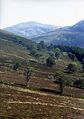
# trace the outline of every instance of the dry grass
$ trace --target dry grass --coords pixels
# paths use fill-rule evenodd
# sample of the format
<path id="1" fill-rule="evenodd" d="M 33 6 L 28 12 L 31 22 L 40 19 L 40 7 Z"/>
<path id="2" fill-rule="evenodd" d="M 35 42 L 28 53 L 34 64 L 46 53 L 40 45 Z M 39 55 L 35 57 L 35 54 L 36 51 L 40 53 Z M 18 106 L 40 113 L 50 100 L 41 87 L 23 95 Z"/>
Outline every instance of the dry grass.
<path id="1" fill-rule="evenodd" d="M 53 82 L 47 79 L 48 75 L 52 74 L 59 68 L 55 67 L 51 68 L 45 66 L 38 63 L 29 62 L 31 63 L 29 64 L 33 69 L 33 73 L 32 78 L 30 82 L 30 87 L 28 88 L 26 88 L 26 82 L 24 74 L 24 70 L 25 66 L 20 67 L 17 71 L 13 71 L 12 68 L 12 64 L 7 64 L 3 65 L 0 69 L 0 112 L 0 119 L 83 119 L 84 117 L 84 90 L 71 87 L 65 87 L 63 94 L 60 97 L 58 90 L 59 92 L 59 86 L 53 83 Z M 78 78 L 81 74 L 80 72 L 80 75 L 78 74 L 71 75 L 71 73 L 68 77 L 76 79 L 74 78 Z M 61 66 L 62 70 L 63 70 L 63 65 Z"/>
<path id="2" fill-rule="evenodd" d="M 17 119 L 34 119 L 32 118 L 41 119 L 79 119 L 84 118 L 84 99 L 68 97 L 65 96 L 53 95 L 47 93 L 35 91 L 29 90 L 31 89 L 26 89 L 17 87 L 4 85 L 0 85 L 0 113 L 1 111 L 0 115 L 2 118 L 3 119 L 5 119 L 4 118 L 9 119 L 9 116 L 12 119 L 12 118 Z"/>

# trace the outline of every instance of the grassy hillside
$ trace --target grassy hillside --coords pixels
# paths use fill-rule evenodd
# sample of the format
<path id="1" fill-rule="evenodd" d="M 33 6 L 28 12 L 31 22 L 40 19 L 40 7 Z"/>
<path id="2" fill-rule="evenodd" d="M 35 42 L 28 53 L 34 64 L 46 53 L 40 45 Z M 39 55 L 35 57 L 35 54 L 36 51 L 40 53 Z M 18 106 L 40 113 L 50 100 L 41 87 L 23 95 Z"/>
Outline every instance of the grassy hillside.
<path id="1" fill-rule="evenodd" d="M 3 31 L 0 31 L 0 118 L 3 119 L 55 119 L 80 119 L 84 118 L 84 89 L 77 88 L 73 87 L 72 83 L 76 80 L 77 80 L 84 77 L 84 74 L 82 70 L 82 65 L 77 59 L 73 60 L 68 56 L 68 52 L 60 51 L 60 55 L 59 58 L 55 57 L 53 53 L 55 53 L 60 49 L 53 48 L 41 47 L 41 44 L 37 44 L 21 37 L 14 35 L 8 33 Z M 50 78 L 48 77 L 53 75 L 58 71 L 64 72 L 67 78 L 67 85 L 65 85 L 62 95 L 60 95 L 59 90 L 59 84 L 53 82 Z M 31 67 L 32 73 L 31 79 L 29 83 L 29 87 L 26 86 L 26 78 L 24 74 L 27 67 Z M 77 71 L 73 73 L 70 73 L 66 72 L 66 67 L 71 63 L 76 63 L 77 67 Z M 46 58 L 50 57 L 50 55 L 54 59 L 56 64 L 51 67 L 47 66 L 46 63 Z M 17 70 L 14 70 L 13 67 L 16 62 L 17 62 L 21 63 Z M 36 50 L 36 54 L 31 54 L 32 49 Z M 22 42 L 18 42 L 17 36 L 18 37 L 19 37 Z M 34 46 L 30 48 L 28 46 Z"/>
<path id="2" fill-rule="evenodd" d="M 0 118 L 5 119 L 11 118 L 18 119 L 25 119 L 30 118 L 30 119 L 34 118 L 39 119 L 54 119 L 52 118 L 60 119 L 66 118 L 65 119 L 69 118 L 74 119 L 79 119 L 84 118 L 84 91 L 83 89 L 79 89 L 72 87 L 68 87 L 66 86 L 62 95 L 60 96 L 58 92 L 59 92 L 59 85 L 56 84 L 49 80 L 48 79 L 47 77 L 52 73 L 54 73 L 56 69 L 51 69 L 45 66 L 37 64 L 38 63 L 32 63 L 30 64 L 33 69 L 33 73 L 32 78 L 30 81 L 30 86 L 28 89 L 26 86 L 26 80 L 24 74 L 24 70 L 26 66 L 24 68 L 24 65 L 17 70 L 19 71 L 13 71 L 11 67 L 7 66 L 7 65 L 2 67 L 0 70 L 0 82 L 1 80 L 0 87 Z M 79 74 L 75 74 L 72 76 L 68 76 L 69 80 L 71 78 L 78 78 Z"/>
<path id="3" fill-rule="evenodd" d="M 25 61 L 28 60 L 29 56 L 31 59 L 31 56 L 29 54 L 29 50 L 26 49 L 28 48 L 35 44 L 35 43 L 29 40 L 22 37 L 17 36 L 13 34 L 6 32 L 2 30 L 0 30 L 0 59 L 5 59 L 3 60 L 7 59 L 11 60 L 12 58 L 12 60 L 16 59 L 20 59 L 24 61 L 25 59 Z"/>
<path id="4" fill-rule="evenodd" d="M 0 85 L 0 102 L 2 102 L 2 104 L 0 104 L 0 118 L 3 119 L 10 119 L 8 118 L 17 119 L 36 119 L 54 119 L 52 118 L 59 119 L 69 119 L 67 118 L 74 119 L 79 119 L 84 118 L 84 100 L 79 98 L 72 98 L 64 96 L 55 95 L 49 94 L 43 92 L 35 91 L 29 90 L 31 89 L 26 89 L 14 87 L 4 85 Z"/>

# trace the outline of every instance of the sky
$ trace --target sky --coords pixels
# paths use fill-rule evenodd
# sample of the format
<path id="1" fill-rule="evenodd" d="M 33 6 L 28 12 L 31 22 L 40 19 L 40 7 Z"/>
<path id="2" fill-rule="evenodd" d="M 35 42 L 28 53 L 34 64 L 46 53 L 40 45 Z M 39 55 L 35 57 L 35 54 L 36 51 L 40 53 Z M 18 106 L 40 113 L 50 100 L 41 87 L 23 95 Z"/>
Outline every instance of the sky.
<path id="1" fill-rule="evenodd" d="M 76 23 L 81 20 L 84 20 L 84 0 L 0 0 L 0 28 L 4 28 L 10 26 L 23 22 L 34 21 L 46 24 L 49 24 L 59 26 L 67 26 L 72 25 Z"/>

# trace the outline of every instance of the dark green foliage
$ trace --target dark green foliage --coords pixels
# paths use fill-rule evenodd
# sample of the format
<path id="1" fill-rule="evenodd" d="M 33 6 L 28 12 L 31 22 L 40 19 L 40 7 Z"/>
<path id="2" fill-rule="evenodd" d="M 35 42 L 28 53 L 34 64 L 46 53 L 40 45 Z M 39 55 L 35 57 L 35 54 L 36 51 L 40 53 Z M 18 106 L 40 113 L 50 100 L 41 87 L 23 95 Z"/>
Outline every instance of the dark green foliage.
<path id="1" fill-rule="evenodd" d="M 19 44 L 23 44 L 22 41 L 19 41 Z"/>
<path id="2" fill-rule="evenodd" d="M 30 49 L 30 54 L 34 56 L 36 55 L 37 51 L 36 49 L 32 49 L 31 51 Z"/>
<path id="3" fill-rule="evenodd" d="M 77 69 L 76 64 L 72 63 L 67 66 L 67 71 L 70 73 L 74 73 Z"/>
<path id="4" fill-rule="evenodd" d="M 37 44 L 32 43 L 28 45 L 27 46 L 27 50 L 31 50 L 30 51 L 33 49 L 37 50 Z"/>
<path id="5" fill-rule="evenodd" d="M 47 49 L 45 48 L 47 47 L 44 42 L 45 41 L 40 41 L 40 43 L 38 43 L 37 48 L 39 50 Z"/>
<path id="6" fill-rule="evenodd" d="M 53 57 L 48 57 L 46 60 L 46 65 L 52 67 L 54 64 L 55 66 L 55 59 L 54 61 Z"/>
<path id="7" fill-rule="evenodd" d="M 40 43 L 39 43 L 43 49 L 47 47 L 46 46 L 44 42 L 45 41 L 40 41 Z"/>
<path id="8" fill-rule="evenodd" d="M 74 53 L 73 55 L 70 51 L 68 54 L 68 56 L 71 58 L 69 59 L 76 60 L 76 57 Z"/>
<path id="9" fill-rule="evenodd" d="M 82 62 L 82 61 L 84 57 L 84 48 L 74 47 L 67 46 L 63 46 L 59 45 L 61 46 L 53 46 L 61 49 L 61 51 L 66 52 L 70 53 L 69 52 L 73 54 L 74 56 L 75 54 L 75 56 L 78 60 Z"/>
<path id="10" fill-rule="evenodd" d="M 38 52 L 35 54 L 36 59 L 37 58 L 42 57 L 42 54 Z"/>
<path id="11" fill-rule="evenodd" d="M 77 88 L 84 88 L 84 79 L 81 79 L 74 81 L 73 85 Z"/>
<path id="12" fill-rule="evenodd" d="M 54 47 L 53 43 L 52 45 L 51 43 L 48 47 L 48 50 L 52 50 Z"/>
<path id="13" fill-rule="evenodd" d="M 60 54 L 60 50 L 61 49 L 57 48 L 55 50 L 55 57 L 58 59 L 59 58 L 61 53 Z"/>
<path id="14" fill-rule="evenodd" d="M 65 82 L 66 78 L 64 73 L 62 72 L 56 72 L 56 74 L 54 76 L 55 81 L 54 82 L 59 84 L 60 90 L 60 94 L 64 93 L 63 92 Z"/>
<path id="15" fill-rule="evenodd" d="M 13 65 L 13 70 L 17 70 L 19 68 L 20 64 L 18 61 L 14 63 L 16 64 Z"/>
<path id="16" fill-rule="evenodd" d="M 42 53 L 35 49 L 31 49 L 33 50 L 30 50 L 30 54 L 33 56 L 35 56 L 35 58 L 38 58 L 42 56 Z"/>
<path id="17" fill-rule="evenodd" d="M 37 52 L 38 53 L 37 49 L 37 45 L 36 44 L 32 44 L 29 46 L 27 46 L 27 50 L 29 50 L 31 55 L 34 56 L 36 56 Z"/>
<path id="18" fill-rule="evenodd" d="M 55 53 L 52 51 L 49 52 L 50 57 L 56 58 L 55 57 Z"/>
<path id="19" fill-rule="evenodd" d="M 84 71 L 84 58 L 81 63 L 82 65 L 83 73 Z"/>
<path id="20" fill-rule="evenodd" d="M 84 49 L 76 47 L 73 47 L 71 50 L 72 53 L 76 55 L 75 56 L 79 59 L 77 60 L 82 61 L 84 57 Z"/>

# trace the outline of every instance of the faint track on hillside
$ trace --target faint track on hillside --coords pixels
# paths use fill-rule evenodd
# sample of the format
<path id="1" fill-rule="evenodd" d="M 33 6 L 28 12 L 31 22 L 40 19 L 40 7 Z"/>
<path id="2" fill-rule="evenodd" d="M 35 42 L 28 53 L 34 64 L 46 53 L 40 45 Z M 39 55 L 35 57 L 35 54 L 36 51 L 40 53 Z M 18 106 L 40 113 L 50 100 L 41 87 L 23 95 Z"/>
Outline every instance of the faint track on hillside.
<path id="1" fill-rule="evenodd" d="M 28 102 L 16 101 L 9 101 L 6 103 L 11 104 L 29 104 L 38 105 L 47 106 L 56 107 L 60 107 L 61 108 L 62 107 L 71 108 L 75 110 L 82 111 L 84 111 L 84 109 L 82 108 L 72 107 L 66 106 L 63 104 L 57 105 L 59 104 L 51 104 L 47 103 L 35 102 Z"/>
<path id="2" fill-rule="evenodd" d="M 56 95 L 43 92 L 38 91 L 34 91 L 30 89 L 27 89 L 19 87 L 12 86 L 3 84 L 0 84 L 1 87 L 3 88 L 7 88 L 12 89 L 16 91 L 24 92 L 33 94 L 37 94 L 43 96 L 49 96 L 53 98 L 58 99 L 60 98 L 60 101 L 62 98 L 63 102 L 57 104 L 54 102 L 55 103 L 51 102 L 52 103 L 46 102 L 46 100 L 43 101 L 45 102 L 41 102 L 40 97 L 37 101 L 36 99 L 38 98 L 35 98 L 31 96 L 32 97 L 27 96 L 28 99 L 28 97 L 32 99 L 34 98 L 34 100 L 32 101 L 23 101 L 19 100 L 15 101 L 16 100 L 11 100 L 7 102 L 4 103 L 12 104 L 16 103 L 14 104 L 28 104 L 39 105 L 46 106 L 57 107 L 61 108 L 65 107 L 66 108 L 70 108 L 75 110 L 82 111 L 84 114 L 84 105 L 83 107 L 84 103 L 84 99 L 76 98 L 65 96 Z M 7 94 L 10 96 L 13 96 L 9 94 Z M 4 92 L 3 94 L 0 94 L 3 95 L 4 94 L 5 96 Z M 80 103 L 81 106 L 79 106 Z"/>

